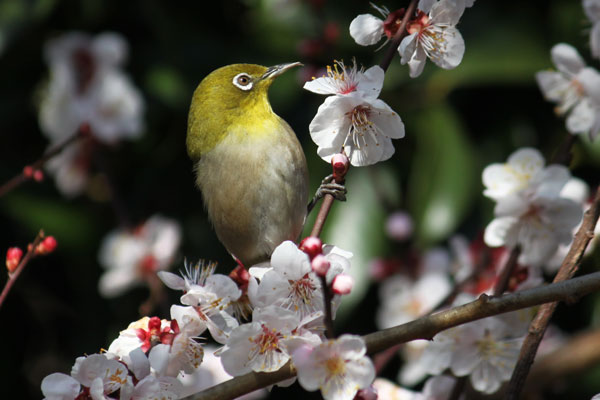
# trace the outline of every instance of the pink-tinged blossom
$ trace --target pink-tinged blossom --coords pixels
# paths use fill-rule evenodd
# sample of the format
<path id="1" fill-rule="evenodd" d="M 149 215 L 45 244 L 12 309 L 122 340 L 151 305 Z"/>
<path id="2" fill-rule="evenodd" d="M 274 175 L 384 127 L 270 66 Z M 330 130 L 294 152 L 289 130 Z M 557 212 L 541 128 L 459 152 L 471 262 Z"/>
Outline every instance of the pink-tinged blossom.
<path id="1" fill-rule="evenodd" d="M 465 49 L 464 41 L 456 26 L 465 9 L 465 1 L 449 0 L 440 0 L 435 2 L 421 0 L 418 6 L 419 11 L 417 17 L 411 20 L 407 25 L 408 36 L 403 39 L 399 48 L 402 64 L 409 64 L 410 77 L 414 78 L 419 76 L 423 71 L 427 58 L 443 69 L 452 69 L 458 66 L 462 60 Z"/>
<path id="2" fill-rule="evenodd" d="M 515 312 L 471 322 L 442 332 L 436 335 L 433 340 L 425 349 L 420 361 L 432 374 L 439 374 L 448 368 L 457 376 L 469 376 L 472 386 L 478 391 L 488 394 L 494 393 L 511 375 L 519 355 L 522 340 L 531 318 L 531 314 L 527 309 Z M 460 302 L 473 299 L 462 296 L 456 301 Z"/>
<path id="3" fill-rule="evenodd" d="M 237 376 L 252 372 L 270 372 L 278 370 L 291 358 L 286 343 L 297 336 L 293 333 L 299 328 L 301 321 L 297 313 L 273 305 L 262 308 L 255 308 L 252 317 L 252 322 L 241 325 L 232 330 L 228 341 L 220 353 L 221 360 L 224 368 L 230 375 Z"/>
<path id="4" fill-rule="evenodd" d="M 328 75 L 305 84 L 305 89 L 322 94 L 331 94 L 319 108 L 317 114 L 308 126 L 312 139 L 318 146 L 317 152 L 325 162 L 331 162 L 334 155 L 344 152 L 353 166 L 365 166 L 389 159 L 395 151 L 391 139 L 404 137 L 404 126 L 399 116 L 384 102 L 377 98 L 383 85 L 384 73 L 380 67 L 376 66 L 370 68 L 365 72 L 358 70 L 355 64 L 352 68 L 348 68 L 342 63 L 338 63 L 335 67 L 328 70 Z"/>
<path id="5" fill-rule="evenodd" d="M 194 265 L 187 264 L 183 277 L 164 271 L 159 272 L 159 277 L 171 289 L 184 291 L 180 301 L 186 306 L 172 305 L 171 310 L 172 318 L 179 320 L 196 320 L 199 325 L 203 327 L 202 331 L 207 328 L 215 341 L 225 344 L 231 330 L 239 325 L 233 314 L 235 310 L 234 304 L 242 297 L 242 292 L 229 276 L 213 273 L 217 264 L 211 263 L 205 264 L 200 262 Z"/>
<path id="6" fill-rule="evenodd" d="M 108 396 L 120 389 L 128 383 L 128 371 L 125 365 L 114 359 L 108 359 L 104 354 L 93 354 L 89 356 L 77 358 L 70 375 L 59 373 L 54 373 L 44 378 L 41 384 L 42 392 L 47 400 L 74 400 L 81 393 L 88 394 L 93 400 L 101 400 L 110 399 Z"/>
<path id="7" fill-rule="evenodd" d="M 401 119 L 386 103 L 379 99 L 366 99 L 361 96 L 329 96 L 319 108 L 316 115 L 309 125 L 309 129 L 312 139 L 318 146 L 317 152 L 322 159 L 329 163 L 334 155 L 343 151 L 349 158 L 352 166 L 365 166 L 389 159 L 396 152 L 391 140 L 404 137 L 404 125 Z"/>
<path id="8" fill-rule="evenodd" d="M 270 267 L 264 268 L 256 267 L 250 268 L 250 273 L 261 282 L 257 285 L 255 280 L 250 281 L 248 295 L 254 307 L 264 307 L 268 305 L 275 305 L 290 310 L 295 313 L 302 319 L 312 314 L 324 311 L 323 292 L 320 279 L 313 270 L 308 255 L 304 252 L 298 249 L 292 241 L 285 241 L 276 248 L 271 256 Z M 349 259 L 352 254 L 333 246 L 324 245 L 322 249 L 324 259 L 329 265 L 326 274 L 326 281 L 330 284 L 338 274 L 348 271 L 350 267 Z M 340 302 L 339 297 L 335 296 L 332 306 L 335 313 Z"/>
<path id="9" fill-rule="evenodd" d="M 121 35 L 114 33 L 102 33 L 93 38 L 84 33 L 74 32 L 59 37 L 48 42 L 45 48 L 45 56 L 50 68 L 50 80 L 40 108 L 40 124 L 43 132 L 55 143 L 65 139 L 75 133 L 82 123 L 89 123 L 94 136 L 102 142 L 112 143 L 121 138 L 137 138 L 142 132 L 142 115 L 144 106 L 142 96 L 120 69 L 127 56 L 127 43 Z"/>
<path id="10" fill-rule="evenodd" d="M 337 339 L 324 342 L 316 346 L 307 345 L 298 347 L 293 353 L 293 363 L 297 370 L 298 381 L 303 388 L 309 391 L 314 391 L 320 389 L 322 395 L 325 400 L 352 400 L 359 390 L 369 387 L 375 377 L 375 369 L 372 362 L 366 355 L 366 346 L 362 338 L 352 335 L 342 335 Z"/>
<path id="11" fill-rule="evenodd" d="M 583 134 L 588 133 L 592 140 L 597 136 L 600 129 L 600 73 L 595 69 L 587 66 L 575 48 L 565 43 L 561 43 L 554 46 L 551 51 L 552 60 L 558 71 L 543 71 L 536 73 L 536 80 L 546 100 L 557 103 L 555 111 L 558 115 L 568 115 L 566 121 L 566 129 L 573 134 Z"/>
<path id="12" fill-rule="evenodd" d="M 492 164 L 483 171 L 483 181 L 486 188 L 484 194 L 496 200 L 495 214 L 496 218 L 486 227 L 484 238 L 486 244 L 493 247 L 505 246 L 512 247 L 519 245 L 521 249 L 519 263 L 523 265 L 540 266 L 547 262 L 561 243 L 567 244 L 571 240 L 573 228 L 581 221 L 582 213 L 581 206 L 569 198 L 561 197 L 561 190 L 571 177 L 568 169 L 560 165 L 552 165 L 545 167 L 543 158 L 537 150 L 527 148 L 518 150 L 510 156 L 507 164 Z"/>
<path id="13" fill-rule="evenodd" d="M 101 277 L 99 283 L 99 292 L 105 297 L 113 297 L 118 296 L 133 287 L 144 283 L 148 276 L 169 267 L 179 247 L 181 239 L 181 228 L 176 221 L 161 216 L 155 215 L 132 231 L 123 229 L 118 229 L 109 233 L 103 241 L 98 255 L 100 264 L 107 270 Z"/>

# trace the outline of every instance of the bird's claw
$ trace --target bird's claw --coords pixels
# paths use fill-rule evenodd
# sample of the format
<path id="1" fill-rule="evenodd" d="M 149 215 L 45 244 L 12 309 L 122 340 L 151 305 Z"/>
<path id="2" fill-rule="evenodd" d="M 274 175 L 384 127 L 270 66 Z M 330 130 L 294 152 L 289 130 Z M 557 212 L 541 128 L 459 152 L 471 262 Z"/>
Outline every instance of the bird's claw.
<path id="1" fill-rule="evenodd" d="M 322 180 L 321 184 L 317 190 L 314 197 L 311 201 L 308 206 L 308 211 L 309 213 L 319 200 L 328 194 L 332 196 L 339 201 L 346 201 L 347 190 L 344 184 L 335 182 L 333 175 L 329 175 Z"/>

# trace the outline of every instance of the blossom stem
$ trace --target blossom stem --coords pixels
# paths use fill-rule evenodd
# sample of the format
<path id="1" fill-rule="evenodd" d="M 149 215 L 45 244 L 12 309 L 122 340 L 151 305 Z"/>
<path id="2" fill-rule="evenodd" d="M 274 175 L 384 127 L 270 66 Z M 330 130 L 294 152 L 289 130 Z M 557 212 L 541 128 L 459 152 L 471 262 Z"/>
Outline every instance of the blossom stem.
<path id="1" fill-rule="evenodd" d="M 328 284 L 325 276 L 320 276 L 321 284 L 323 292 L 324 307 L 325 313 L 324 319 L 325 329 L 325 336 L 329 339 L 334 339 L 335 337 L 333 326 L 332 307 L 332 293 L 331 289 Z"/>
<path id="2" fill-rule="evenodd" d="M 595 272 L 581 277 L 554 283 L 496 297 L 482 295 L 475 301 L 434 314 L 391 328 L 369 334 L 363 337 L 366 343 L 369 354 L 380 352 L 395 345 L 417 339 L 430 339 L 441 331 L 469 322 L 504 313 L 556 301 L 566 301 L 571 302 L 583 296 L 600 290 L 600 272 Z M 292 364 L 288 363 L 278 371 L 271 373 L 251 373 L 234 378 L 188 398 L 198 400 L 230 400 L 245 394 L 290 378 L 296 374 Z"/>
<path id="3" fill-rule="evenodd" d="M 63 142 L 48 151 L 40 158 L 32 164 L 29 165 L 33 171 L 41 169 L 47 161 L 63 151 L 67 147 L 74 142 L 83 136 L 85 128 L 81 127 L 77 132 Z M 22 172 L 0 186 L 0 197 L 1 197 L 32 178 L 25 173 L 25 167 Z"/>
<path id="4" fill-rule="evenodd" d="M 521 248 L 517 245 L 518 246 L 513 247 L 510 253 L 509 257 L 504 265 L 500 274 L 494 286 L 493 293 L 494 296 L 499 296 L 503 294 L 508 288 L 511 276 L 516 268 L 518 259 L 521 253 Z"/>
<path id="5" fill-rule="evenodd" d="M 525 382 L 541 341 L 552 316 L 559 302 L 555 302 L 542 305 L 530 325 L 527 335 L 521 348 L 520 355 L 510 380 L 507 395 L 507 399 L 518 399 L 524 386 Z M 600 186 L 596 191 L 593 203 L 585 213 L 581 226 L 575 235 L 573 242 L 562 264 L 553 281 L 553 285 L 561 282 L 566 283 L 572 278 L 577 271 L 581 262 L 584 252 L 593 236 L 594 229 L 600 215 Z M 567 302 L 573 299 L 566 297 Z"/>
<path id="6" fill-rule="evenodd" d="M 36 250 L 38 246 L 42 241 L 44 237 L 44 232 L 40 230 L 26 254 L 21 261 L 13 273 L 9 274 L 9 278 L 6 283 L 0 295 L 0 308 L 1 308 L 10 291 L 12 287 L 15 283 L 20 274 L 30 260 L 36 256 Z"/>
<path id="7" fill-rule="evenodd" d="M 400 24 L 396 33 L 392 39 L 391 44 L 388 48 L 386 53 L 383 59 L 380 64 L 380 67 L 386 72 L 388 68 L 397 51 L 401 41 L 407 35 L 406 26 L 411 17 L 414 15 L 418 1 L 419 0 L 411 0 L 402 19 Z"/>

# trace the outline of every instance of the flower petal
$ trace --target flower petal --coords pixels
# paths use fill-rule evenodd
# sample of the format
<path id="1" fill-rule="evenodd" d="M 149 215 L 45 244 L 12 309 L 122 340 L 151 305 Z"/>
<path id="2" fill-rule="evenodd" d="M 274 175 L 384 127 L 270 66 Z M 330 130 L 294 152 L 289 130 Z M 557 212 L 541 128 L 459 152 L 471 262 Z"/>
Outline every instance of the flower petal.
<path id="1" fill-rule="evenodd" d="M 350 25 L 349 29 L 351 37 L 360 45 L 365 46 L 373 45 L 380 41 L 384 34 L 383 23 L 381 19 L 369 14 L 362 14 L 353 19 Z"/>

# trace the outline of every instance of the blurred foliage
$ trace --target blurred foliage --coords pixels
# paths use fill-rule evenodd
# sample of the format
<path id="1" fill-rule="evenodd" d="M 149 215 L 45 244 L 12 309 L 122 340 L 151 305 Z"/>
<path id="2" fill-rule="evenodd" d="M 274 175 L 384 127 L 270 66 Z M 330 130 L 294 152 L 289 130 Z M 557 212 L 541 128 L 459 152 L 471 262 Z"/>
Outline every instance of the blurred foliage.
<path id="1" fill-rule="evenodd" d="M 329 166 L 318 158 L 307 127 L 324 98 L 301 90 L 302 83 L 334 59 L 355 59 L 366 67 L 380 62 L 384 51 L 355 46 L 346 27 L 356 15 L 371 11 L 365 1 L 240 0 L 163 2 L 155 0 L 122 2 L 113 0 L 0 0 L 0 160 L 0 182 L 5 182 L 42 154 L 48 144 L 38 127 L 36 106 L 42 81 L 48 78 L 43 53 L 46 40 L 72 30 L 89 32 L 118 31 L 129 40 L 130 54 L 126 69 L 146 99 L 146 131 L 142 139 L 101 150 L 106 170 L 96 172 L 91 191 L 70 201 L 60 196 L 50 178 L 39 184 L 27 183 L 0 200 L 0 251 L 14 245 L 25 247 L 41 227 L 58 238 L 59 250 L 51 256 L 35 260 L 21 276 L 0 314 L 5 348 L 0 366 L 7 398 L 40 398 L 40 379 L 54 371 L 68 372 L 76 357 L 105 348 L 128 323 L 138 318 L 138 307 L 148 294 L 142 287 L 111 301 L 100 298 L 96 288 L 101 271 L 97 261 L 98 246 L 104 235 L 119 224 L 103 182 L 110 178 L 128 213 L 127 218 L 137 223 L 156 212 L 179 220 L 184 228 L 184 243 L 174 269 L 181 267 L 183 258 L 219 260 L 221 272 L 228 273 L 234 263 L 217 240 L 204 213 L 184 146 L 189 99 L 199 81 L 215 68 L 240 61 L 268 65 L 299 60 L 307 66 L 296 74 L 285 74 L 273 85 L 270 95 L 274 110 L 292 125 L 307 152 L 313 189 L 329 171 Z M 368 263 L 374 256 L 391 256 L 397 247 L 386 239 L 382 224 L 387 214 L 397 208 L 408 209 L 416 219 L 416 242 L 421 248 L 441 244 L 456 230 L 473 239 L 491 218 L 492 203 L 481 195 L 480 173 L 487 163 L 503 161 L 517 146 L 537 146 L 548 158 L 565 135 L 564 122 L 553 114 L 551 104 L 544 102 L 532 76 L 536 71 L 551 67 L 549 50 L 558 41 L 574 44 L 589 61 L 588 28 L 579 1 L 479 2 L 465 13 L 460 25 L 467 49 L 463 63 L 454 71 L 443 71 L 428 63 L 421 78 L 409 80 L 407 68 L 395 58 L 388 72 L 382 98 L 403 117 L 407 137 L 396 142 L 396 155 L 383 165 L 351 171 L 348 177 L 349 201 L 335 206 L 325 231 L 325 240 L 355 253 L 353 266 L 360 280 L 356 291 L 340 311 L 339 329 L 362 334 L 374 329 L 373 315 L 377 302 L 376 288 L 368 279 Z M 600 140 L 593 145 L 584 140 L 577 143 L 574 174 L 597 186 L 600 166 Z M 599 315 L 600 301 L 591 298 L 584 307 L 561 308 L 558 319 L 562 329 L 587 326 L 592 315 Z M 588 398 L 600 390 L 597 378 L 600 370 L 596 369 L 566 385 L 550 398 Z M 293 387 L 284 394 L 290 399 L 319 398 Z M 392 10 L 406 5 L 406 1 L 382 3 Z M 168 305 L 154 311 L 162 317 L 168 316 Z M 272 399 L 283 395 L 275 388 Z M 172 304 L 179 300 L 170 292 Z"/>

